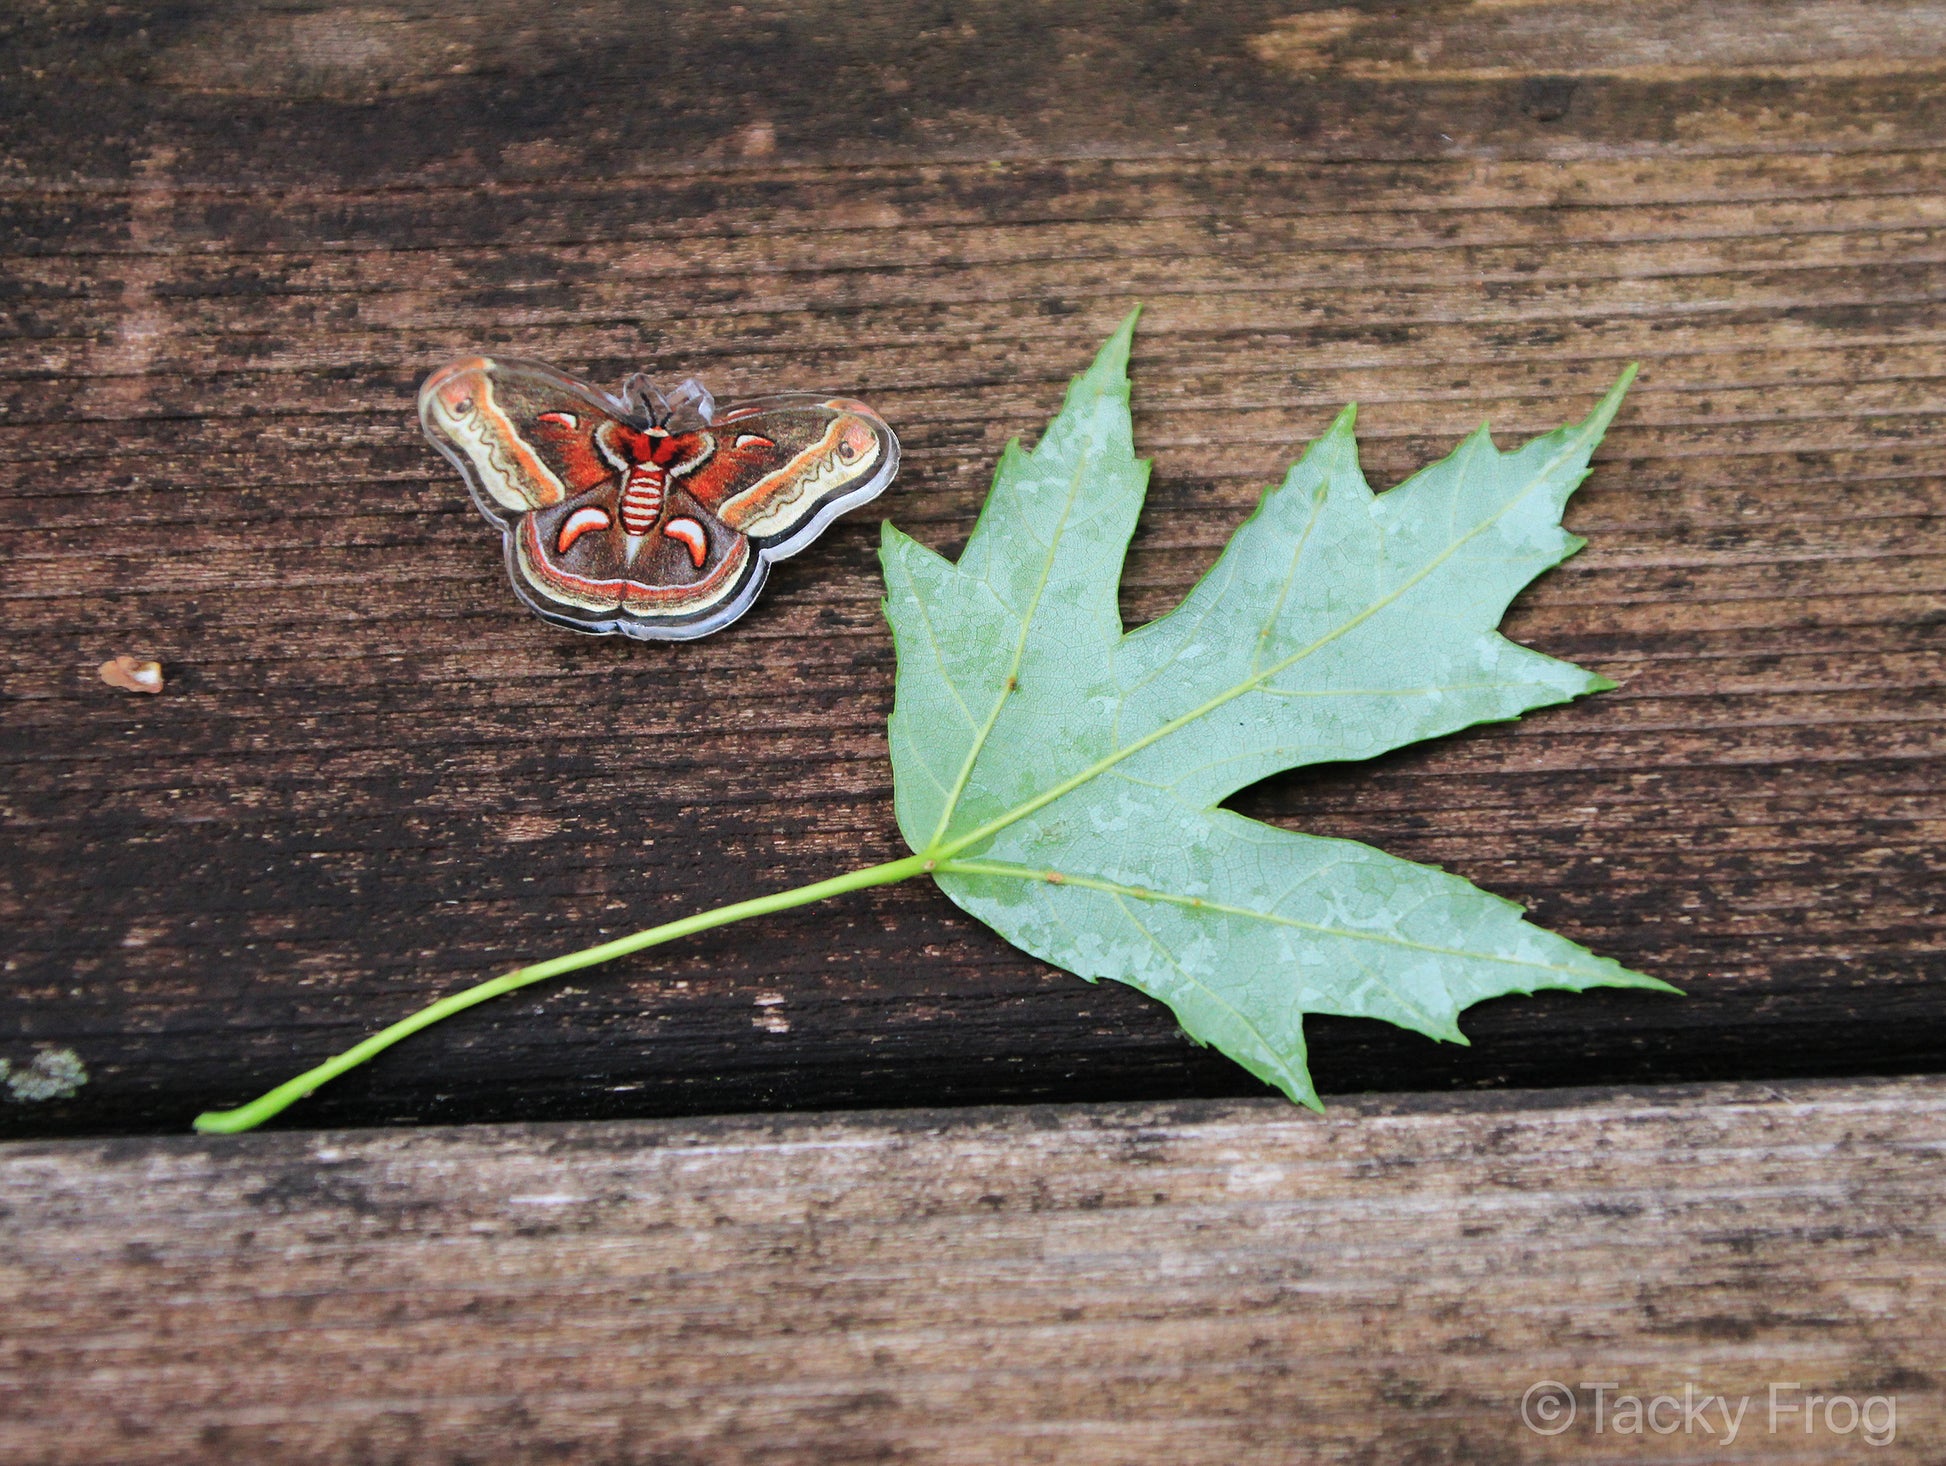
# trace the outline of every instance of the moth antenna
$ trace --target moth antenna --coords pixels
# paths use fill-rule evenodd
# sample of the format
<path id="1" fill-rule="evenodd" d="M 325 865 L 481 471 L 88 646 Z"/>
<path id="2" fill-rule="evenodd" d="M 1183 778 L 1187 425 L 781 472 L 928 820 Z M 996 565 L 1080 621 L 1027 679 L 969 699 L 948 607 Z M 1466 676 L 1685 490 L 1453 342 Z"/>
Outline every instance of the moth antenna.
<path id="1" fill-rule="evenodd" d="M 667 401 L 671 419 L 693 415 L 698 426 L 708 426 L 713 422 L 715 414 L 715 400 L 712 393 L 696 378 L 686 378 L 669 395 Z M 681 430 L 672 420 L 668 425 L 675 430 Z M 689 423 L 685 421 L 679 427 L 689 427 Z"/>
<path id="2" fill-rule="evenodd" d="M 621 395 L 623 403 L 633 415 L 655 426 L 665 425 L 671 413 L 670 403 L 646 373 L 634 373 L 623 382 Z"/>

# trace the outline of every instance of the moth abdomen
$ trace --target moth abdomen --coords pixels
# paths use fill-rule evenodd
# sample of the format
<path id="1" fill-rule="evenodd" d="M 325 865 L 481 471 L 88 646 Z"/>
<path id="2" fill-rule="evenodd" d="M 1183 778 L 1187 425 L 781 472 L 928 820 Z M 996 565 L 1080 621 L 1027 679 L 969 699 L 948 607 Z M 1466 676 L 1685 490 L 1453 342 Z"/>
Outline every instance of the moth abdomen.
<path id="1" fill-rule="evenodd" d="M 637 464 L 626 476 L 620 503 L 620 515 L 624 531 L 630 535 L 644 535 L 655 527 L 660 518 L 666 491 L 667 479 L 664 471 Z"/>

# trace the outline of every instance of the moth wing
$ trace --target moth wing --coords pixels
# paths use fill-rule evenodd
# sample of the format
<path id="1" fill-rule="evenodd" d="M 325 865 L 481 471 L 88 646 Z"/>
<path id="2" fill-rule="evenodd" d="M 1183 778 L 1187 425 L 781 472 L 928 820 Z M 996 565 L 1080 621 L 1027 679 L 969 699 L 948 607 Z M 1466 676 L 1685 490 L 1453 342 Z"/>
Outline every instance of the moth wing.
<path id="1" fill-rule="evenodd" d="M 595 437 L 603 424 L 620 420 L 619 405 L 597 391 L 539 363 L 476 357 L 455 361 L 432 374 L 421 387 L 418 400 L 422 425 L 429 438 L 462 472 L 482 509 L 495 519 L 555 506 L 619 478 L 619 469 L 600 450 Z"/>
<path id="2" fill-rule="evenodd" d="M 708 426 L 715 445 L 710 458 L 682 482 L 689 496 L 730 530 L 747 537 L 771 559 L 783 558 L 806 545 L 836 516 L 877 496 L 890 482 L 898 466 L 899 446 L 890 426 L 866 405 L 844 398 L 791 397 L 760 400 L 720 412 Z"/>

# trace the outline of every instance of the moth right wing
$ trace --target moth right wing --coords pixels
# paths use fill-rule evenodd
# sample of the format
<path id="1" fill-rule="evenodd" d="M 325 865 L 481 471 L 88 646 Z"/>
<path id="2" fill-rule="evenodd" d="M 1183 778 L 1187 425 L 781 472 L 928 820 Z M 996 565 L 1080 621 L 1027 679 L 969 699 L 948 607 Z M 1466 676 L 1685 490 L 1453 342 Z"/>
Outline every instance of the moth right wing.
<path id="1" fill-rule="evenodd" d="M 734 531 L 749 536 L 770 560 L 781 559 L 802 549 L 838 515 L 877 496 L 889 484 L 898 467 L 899 447 L 891 428 L 865 404 L 848 399 L 792 395 L 736 405 L 714 418 L 709 428 L 716 451 L 684 484 L 701 506 Z"/>

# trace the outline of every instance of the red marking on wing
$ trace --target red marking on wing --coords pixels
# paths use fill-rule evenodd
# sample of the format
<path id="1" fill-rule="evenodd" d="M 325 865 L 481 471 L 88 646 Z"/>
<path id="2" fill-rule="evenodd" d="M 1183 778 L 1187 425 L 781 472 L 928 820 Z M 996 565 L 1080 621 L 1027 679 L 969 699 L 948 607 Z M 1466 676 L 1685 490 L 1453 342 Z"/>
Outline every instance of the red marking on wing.
<path id="1" fill-rule="evenodd" d="M 474 460 L 473 472 L 479 474 L 496 500 L 512 508 L 519 499 L 528 507 L 540 507 L 561 502 L 563 485 L 551 466 L 539 456 L 524 434 L 526 428 L 509 417 L 496 392 L 496 364 L 487 358 L 466 358 L 434 372 L 421 389 L 422 404 L 429 397 L 436 399 L 450 420 L 468 420 L 463 451 Z"/>
<path id="2" fill-rule="evenodd" d="M 662 530 L 665 535 L 682 543 L 687 547 L 693 564 L 700 570 L 707 558 L 708 546 L 704 529 L 697 521 L 687 518 L 679 518 L 670 521 Z"/>
<path id="3" fill-rule="evenodd" d="M 715 514 L 721 504 L 778 466 L 782 462 L 775 439 L 758 433 L 724 434 L 725 448 L 683 479 L 684 489 L 706 509 Z"/>
<path id="4" fill-rule="evenodd" d="M 558 553 L 565 554 L 579 538 L 588 533 L 609 528 L 614 522 L 607 512 L 598 507 L 587 506 L 575 511 L 562 523 L 557 542 Z"/>
<path id="5" fill-rule="evenodd" d="M 563 410 L 547 410 L 535 415 L 529 430 L 536 446 L 559 467 L 559 473 L 571 496 L 581 494 L 613 477 L 616 469 L 595 449 L 595 434 L 611 421 L 600 417 L 588 424 L 582 414 Z"/>

